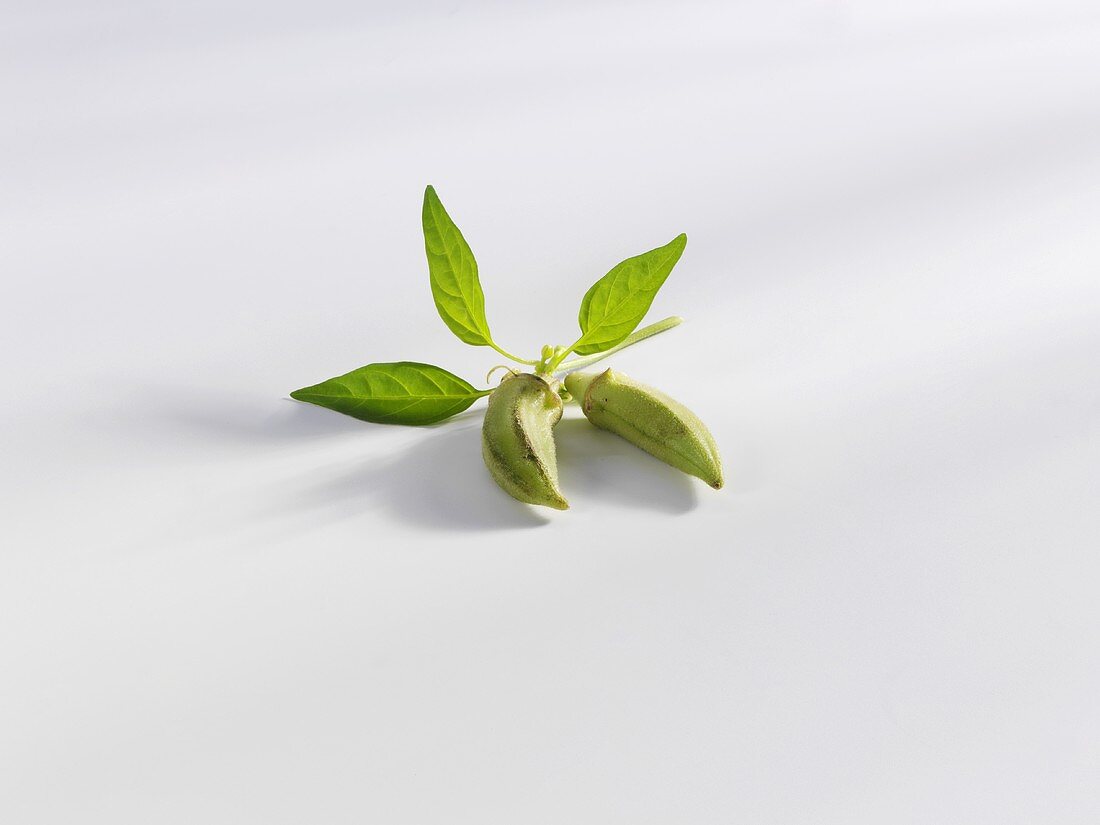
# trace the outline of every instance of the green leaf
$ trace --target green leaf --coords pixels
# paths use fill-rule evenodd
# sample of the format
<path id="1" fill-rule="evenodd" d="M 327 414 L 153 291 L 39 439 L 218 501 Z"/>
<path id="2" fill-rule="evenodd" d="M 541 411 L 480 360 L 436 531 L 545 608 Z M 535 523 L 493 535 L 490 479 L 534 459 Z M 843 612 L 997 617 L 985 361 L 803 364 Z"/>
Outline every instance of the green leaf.
<path id="1" fill-rule="evenodd" d="M 431 424 L 445 419 L 465 410 L 477 399 L 489 394 L 491 390 L 478 390 L 466 381 L 443 369 L 432 365 L 413 362 L 373 363 L 315 385 L 296 390 L 290 394 L 294 399 L 311 403 L 370 422 L 415 425 Z"/>
<path id="2" fill-rule="evenodd" d="M 484 311 L 484 294 L 479 280 L 477 264 L 469 245 L 444 208 L 433 187 L 429 185 L 425 191 L 422 216 L 425 245 L 433 297 L 441 318 L 456 336 L 465 343 L 477 346 L 491 345 L 492 341 Z"/>
<path id="3" fill-rule="evenodd" d="M 579 323 L 583 335 L 571 349 L 581 356 L 605 351 L 625 340 L 644 318 L 656 294 L 681 256 L 687 241 L 686 234 L 681 234 L 666 245 L 625 260 L 617 265 L 591 287 L 582 300 L 579 316 Z"/>

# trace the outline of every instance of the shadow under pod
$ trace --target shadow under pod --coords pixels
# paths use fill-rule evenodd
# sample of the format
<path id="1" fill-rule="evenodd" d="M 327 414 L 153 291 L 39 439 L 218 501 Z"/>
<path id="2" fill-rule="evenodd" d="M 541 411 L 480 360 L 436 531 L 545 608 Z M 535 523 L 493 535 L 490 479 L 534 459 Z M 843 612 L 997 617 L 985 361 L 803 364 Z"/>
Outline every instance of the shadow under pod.
<path id="1" fill-rule="evenodd" d="M 379 511 L 409 526 L 440 531 L 488 531 L 532 528 L 550 523 L 549 510 L 545 516 L 537 508 L 514 500 L 497 486 L 486 469 L 481 454 L 481 427 L 453 422 L 451 427 L 422 431 L 423 438 L 408 448 L 380 461 L 365 457 L 353 468 L 324 469 L 324 479 L 315 486 L 296 494 L 289 508 L 324 509 L 336 518 L 351 517 L 369 511 Z"/>
<path id="2" fill-rule="evenodd" d="M 423 437 L 406 449 L 379 461 L 366 456 L 353 465 L 315 471 L 324 477 L 314 486 L 296 490 L 287 508 L 325 512 L 327 519 L 352 518 L 367 512 L 379 512 L 409 526 L 434 531 L 495 531 L 534 528 L 571 515 L 517 502 L 497 487 L 482 461 L 480 427 L 472 421 L 423 432 Z M 584 419 L 564 418 L 555 429 L 561 487 L 573 509 L 591 511 L 608 504 L 627 509 L 648 510 L 674 515 L 690 512 L 698 505 L 696 486 L 703 484 L 656 459 L 617 436 L 594 427 Z"/>
<path id="3" fill-rule="evenodd" d="M 698 504 L 696 487 L 703 483 L 662 462 L 616 435 L 595 427 L 584 418 L 566 417 L 558 423 L 555 430 L 561 488 L 573 507 L 587 509 L 599 503 L 607 503 L 632 509 L 652 510 L 669 514 L 681 514 L 693 510 Z"/>

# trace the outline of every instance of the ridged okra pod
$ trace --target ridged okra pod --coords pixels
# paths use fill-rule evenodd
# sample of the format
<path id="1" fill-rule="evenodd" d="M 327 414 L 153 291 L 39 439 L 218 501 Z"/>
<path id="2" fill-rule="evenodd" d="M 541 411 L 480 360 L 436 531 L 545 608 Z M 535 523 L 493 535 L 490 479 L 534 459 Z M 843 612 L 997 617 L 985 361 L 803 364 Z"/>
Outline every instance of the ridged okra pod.
<path id="1" fill-rule="evenodd" d="M 586 417 L 596 426 L 617 434 L 664 462 L 702 480 L 715 489 L 724 486 L 719 452 L 714 438 L 700 419 L 683 405 L 661 392 L 609 369 L 599 374 L 572 373 L 566 376 L 565 385 L 570 394 L 578 400 Z"/>
<path id="2" fill-rule="evenodd" d="M 507 376 L 489 397 L 482 433 L 482 454 L 488 469 L 501 488 L 520 501 L 565 510 L 569 506 L 558 487 L 557 464 L 552 428 L 561 418 L 563 405 L 560 396 L 544 379 L 532 374 L 518 373 Z"/>

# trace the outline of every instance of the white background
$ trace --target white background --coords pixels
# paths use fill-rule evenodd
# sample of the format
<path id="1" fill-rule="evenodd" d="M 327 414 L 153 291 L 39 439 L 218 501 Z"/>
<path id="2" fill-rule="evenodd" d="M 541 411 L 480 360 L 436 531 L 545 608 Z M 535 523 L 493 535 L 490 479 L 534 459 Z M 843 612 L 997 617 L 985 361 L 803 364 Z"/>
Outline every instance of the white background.
<path id="1" fill-rule="evenodd" d="M 22 823 L 1094 823 L 1100 820 L 1100 369 L 1100 14 L 1094 2 L 466 3 L 6 2 L 0 16 L 0 447 L 0 821 Z M 614 359 L 615 366 L 680 398 L 709 423 L 723 451 L 728 487 L 718 494 L 588 425 L 574 409 L 558 429 L 562 484 L 574 507 L 561 514 L 519 506 L 493 486 L 478 454 L 481 404 L 452 423 L 422 430 L 373 426 L 286 399 L 287 391 L 377 360 L 436 362 L 478 384 L 500 357 L 454 340 L 432 308 L 420 229 L 421 192 L 432 182 L 478 255 L 491 327 L 503 346 L 526 353 L 574 339 L 580 295 L 615 262 L 688 232 L 688 249 L 648 316 L 685 315 L 685 325 Z"/>

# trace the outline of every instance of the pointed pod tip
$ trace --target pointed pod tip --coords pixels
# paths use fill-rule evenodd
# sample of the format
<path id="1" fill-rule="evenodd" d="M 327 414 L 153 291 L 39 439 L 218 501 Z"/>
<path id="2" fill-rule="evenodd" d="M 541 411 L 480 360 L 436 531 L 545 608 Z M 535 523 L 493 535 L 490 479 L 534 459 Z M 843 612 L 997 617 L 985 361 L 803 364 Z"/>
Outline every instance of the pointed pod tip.
<path id="1" fill-rule="evenodd" d="M 563 511 L 569 509 L 570 505 L 566 498 L 556 489 L 546 490 L 540 501 L 529 500 L 529 503 L 536 504 Z"/>

